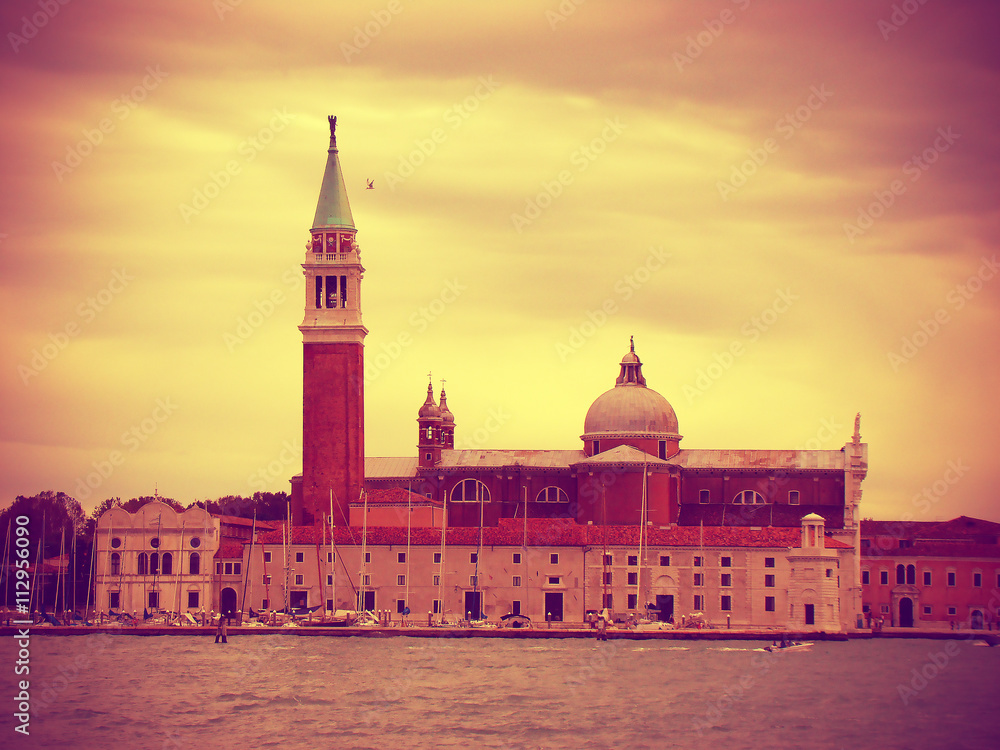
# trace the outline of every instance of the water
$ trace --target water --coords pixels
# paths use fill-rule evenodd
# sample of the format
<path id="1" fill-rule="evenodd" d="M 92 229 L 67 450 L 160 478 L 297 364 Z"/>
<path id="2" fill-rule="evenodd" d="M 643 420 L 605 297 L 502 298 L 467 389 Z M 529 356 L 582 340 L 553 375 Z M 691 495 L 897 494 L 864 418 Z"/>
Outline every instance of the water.
<path id="1" fill-rule="evenodd" d="M 450 747 L 517 748 L 880 748 L 999 748 L 1000 734 L 995 698 L 1000 694 L 1000 648 L 979 647 L 968 641 L 882 640 L 818 643 L 808 652 L 772 655 L 753 652 L 754 641 L 629 641 L 300 637 L 232 635 L 228 644 L 215 646 L 212 637 L 34 636 L 32 640 L 32 696 L 36 711 L 28 743 L 4 726 L 4 746 L 95 748 L 323 748 Z M 12 669 L 4 667 L 0 681 L 5 696 L 14 694 Z"/>

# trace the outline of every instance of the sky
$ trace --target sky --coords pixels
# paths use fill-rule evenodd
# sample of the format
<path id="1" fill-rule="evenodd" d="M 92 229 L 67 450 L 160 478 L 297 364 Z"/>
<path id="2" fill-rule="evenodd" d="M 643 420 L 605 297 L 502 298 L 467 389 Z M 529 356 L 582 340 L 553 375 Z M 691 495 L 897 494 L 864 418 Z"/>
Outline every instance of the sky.
<path id="1" fill-rule="evenodd" d="M 301 468 L 301 323 L 305 298 L 301 269 L 326 157 L 329 115 L 337 115 L 340 154 L 366 271 L 362 295 L 366 340 L 366 454 L 413 457 L 428 373 L 446 385 L 459 448 L 577 449 L 588 405 L 613 384 L 632 335 L 650 387 L 667 397 L 678 414 L 683 448 L 840 449 L 851 437 L 857 412 L 870 458 L 861 511 L 865 517 L 934 520 L 965 514 L 1000 521 L 997 373 L 1000 362 L 1000 266 L 997 261 L 1000 54 L 995 43 L 1000 12 L 992 0 L 616 2 L 593 0 L 478 2 L 162 2 L 10 0 L 0 8 L 0 88 L 5 110 L 0 122 L 0 399 L 0 505 L 48 489 L 68 492 L 89 510 L 106 498 L 160 494 L 183 502 L 287 488 Z"/>

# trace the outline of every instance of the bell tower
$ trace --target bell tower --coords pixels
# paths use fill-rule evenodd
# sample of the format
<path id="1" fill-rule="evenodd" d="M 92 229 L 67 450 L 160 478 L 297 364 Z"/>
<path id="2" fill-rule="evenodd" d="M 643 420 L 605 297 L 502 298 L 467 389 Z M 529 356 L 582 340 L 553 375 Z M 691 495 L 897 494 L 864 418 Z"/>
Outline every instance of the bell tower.
<path id="1" fill-rule="evenodd" d="M 364 338 L 368 332 L 362 322 L 360 290 L 364 271 L 338 153 L 336 138 L 336 117 L 331 116 L 328 154 L 318 202 L 303 263 L 306 293 L 304 320 L 299 327 L 303 337 L 303 405 L 302 480 L 300 488 L 293 487 L 293 509 L 297 523 L 314 523 L 329 513 L 332 496 L 334 523 L 345 526 L 349 517 L 349 504 L 359 498 L 364 480 Z"/>

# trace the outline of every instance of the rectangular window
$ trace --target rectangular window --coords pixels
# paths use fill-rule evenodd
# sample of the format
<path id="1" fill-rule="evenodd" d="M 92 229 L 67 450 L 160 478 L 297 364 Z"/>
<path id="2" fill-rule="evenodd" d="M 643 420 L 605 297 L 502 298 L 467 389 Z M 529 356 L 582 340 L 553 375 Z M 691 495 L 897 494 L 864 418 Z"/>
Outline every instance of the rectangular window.
<path id="1" fill-rule="evenodd" d="M 300 563 L 304 562 L 304 552 L 296 552 L 295 555 L 295 561 L 296 563 Z"/>
<path id="2" fill-rule="evenodd" d="M 699 504 L 709 504 L 711 494 L 709 489 L 701 489 L 699 492 Z"/>
<path id="3" fill-rule="evenodd" d="M 318 309 L 322 308 L 323 304 L 323 278 L 320 274 L 315 277 L 315 307 Z"/>
<path id="4" fill-rule="evenodd" d="M 704 606 L 703 608 L 704 599 L 703 595 L 694 595 L 694 602 L 693 606 L 694 610 L 699 612 L 704 610 Z"/>
<path id="5" fill-rule="evenodd" d="M 225 575 L 232 575 L 233 573 L 233 564 L 230 562 L 224 563 Z"/>
<path id="6" fill-rule="evenodd" d="M 764 566 L 767 568 L 775 568 L 775 558 L 771 557 L 766 557 L 764 561 Z"/>
<path id="7" fill-rule="evenodd" d="M 325 278 L 326 294 L 325 307 L 329 309 L 335 309 L 337 306 L 337 276 L 326 276 Z"/>
<path id="8" fill-rule="evenodd" d="M 331 612 L 334 608 L 333 603 L 333 599 L 327 599 L 325 609 Z"/>
<path id="9" fill-rule="evenodd" d="M 264 598 L 266 599 L 262 599 L 261 608 L 263 610 L 265 610 L 269 608 L 269 599 Z"/>
<path id="10" fill-rule="evenodd" d="M 720 586 L 724 587 L 732 587 L 732 574 L 726 574 L 721 574 Z"/>
<path id="11" fill-rule="evenodd" d="M 518 565 L 516 564 L 521 564 L 521 557 L 522 559 L 521 553 L 513 553 L 512 560 L 513 564 Z"/>
<path id="12" fill-rule="evenodd" d="M 478 553 L 470 553 L 470 564 L 476 564 L 478 561 Z"/>
<path id="13" fill-rule="evenodd" d="M 957 611 L 956 607 L 952 606 L 948 607 L 948 614 L 949 616 L 953 616 L 957 615 Z"/>
<path id="14" fill-rule="evenodd" d="M 341 298 L 341 307 L 346 309 L 348 300 L 347 297 L 347 277 L 344 275 L 340 276 Z"/>
<path id="15" fill-rule="evenodd" d="M 364 562 L 367 563 L 371 563 L 371 552 L 365 552 L 364 555 Z"/>
<path id="16" fill-rule="evenodd" d="M 521 580 L 522 582 L 521 576 L 513 576 L 512 581 L 512 586 L 516 587 L 520 587 L 521 585 Z"/>
<path id="17" fill-rule="evenodd" d="M 703 586 L 703 573 L 694 573 L 694 579 L 693 586 Z"/>
<path id="18" fill-rule="evenodd" d="M 333 552 L 328 552 L 327 555 L 327 561 L 328 563 L 332 563 L 335 561 L 335 557 Z"/>
<path id="19" fill-rule="evenodd" d="M 559 557 L 558 553 L 551 553 L 550 556 L 550 564 L 554 565 L 559 563 Z"/>
<path id="20" fill-rule="evenodd" d="M 661 460 L 665 460 L 667 457 L 667 444 L 665 440 L 660 440 L 658 446 L 658 456 Z"/>
<path id="21" fill-rule="evenodd" d="M 627 555 L 627 566 L 638 566 L 638 555 Z"/>
<path id="22" fill-rule="evenodd" d="M 150 591 L 148 594 L 148 605 L 150 609 L 158 609 L 158 592 L 154 591 Z"/>
<path id="23" fill-rule="evenodd" d="M 548 576 L 547 581 L 549 585 L 559 585 L 562 579 L 558 576 Z"/>
<path id="24" fill-rule="evenodd" d="M 433 614 L 440 614 L 442 610 L 441 607 L 441 600 L 435 599 L 433 602 Z"/>
<path id="25" fill-rule="evenodd" d="M 882 569 L 879 573 L 880 585 L 888 585 L 888 571 Z"/>
<path id="26" fill-rule="evenodd" d="M 956 573 L 953 571 L 947 571 L 947 584 L 950 588 L 956 586 Z"/>
<path id="27" fill-rule="evenodd" d="M 433 585 L 435 586 L 439 586 L 440 584 L 440 575 L 434 575 L 433 578 Z"/>
<path id="28" fill-rule="evenodd" d="M 659 555 L 659 565 L 662 567 L 670 567 L 670 555 Z"/>
<path id="29" fill-rule="evenodd" d="M 199 607 L 199 592 L 195 591 L 190 591 L 192 592 L 188 592 L 188 605 L 187 605 L 189 609 L 195 609 Z"/>
<path id="30" fill-rule="evenodd" d="M 364 574 L 366 575 L 363 575 L 362 585 L 367 587 L 372 585 L 371 584 L 371 576 L 368 574 Z"/>
<path id="31" fill-rule="evenodd" d="M 727 595 L 723 595 L 721 598 L 721 611 L 731 611 L 731 596 Z"/>
<path id="32" fill-rule="evenodd" d="M 396 599 L 396 614 L 403 614 L 406 607 L 405 600 L 401 599 Z"/>
<path id="33" fill-rule="evenodd" d="M 631 610 L 635 610 L 637 607 L 637 595 L 633 594 L 627 594 L 627 609 Z"/>
<path id="34" fill-rule="evenodd" d="M 521 614 L 521 603 L 518 599 L 511 602 L 511 614 Z"/>
<path id="35" fill-rule="evenodd" d="M 923 614 L 926 615 L 931 615 L 932 613 L 932 606 L 928 605 L 924 605 L 923 608 Z"/>
<path id="36" fill-rule="evenodd" d="M 216 574 L 218 575 L 222 575 L 223 569 L 223 563 L 221 562 L 217 562 L 216 565 Z"/>
<path id="37" fill-rule="evenodd" d="M 295 581 L 294 585 L 299 586 L 305 585 L 304 584 L 304 576 L 301 574 L 296 574 L 295 577 Z"/>
<path id="38" fill-rule="evenodd" d="M 861 570 L 861 581 L 862 585 L 870 585 L 870 572 L 867 570 Z"/>
<path id="39" fill-rule="evenodd" d="M 265 551 L 263 554 L 265 563 L 269 563 L 272 561 L 271 554 L 273 554 L 269 551 Z"/>
<path id="40" fill-rule="evenodd" d="M 613 563 L 613 555 L 609 554 L 605 554 L 603 557 L 603 565 L 607 566 L 611 566 Z"/>
<path id="41" fill-rule="evenodd" d="M 397 555 L 397 562 L 400 563 L 405 563 L 406 561 L 406 553 L 404 552 L 398 552 Z"/>
<path id="42" fill-rule="evenodd" d="M 765 612 L 775 612 L 775 596 L 765 596 Z"/>
<path id="43" fill-rule="evenodd" d="M 592 455 L 596 455 L 600 453 L 600 441 L 595 439 L 592 443 Z"/>
<path id="44" fill-rule="evenodd" d="M 440 564 L 441 562 L 441 553 L 436 551 L 433 555 L 433 564 Z"/>
<path id="45" fill-rule="evenodd" d="M 923 586 L 932 586 L 932 575 L 931 571 L 923 571 Z"/>
<path id="46" fill-rule="evenodd" d="M 627 585 L 633 586 L 638 584 L 638 572 L 627 572 Z"/>
<path id="47" fill-rule="evenodd" d="M 334 577 L 331 573 L 327 575 L 326 584 L 328 586 L 333 586 L 334 584 Z"/>
<path id="48" fill-rule="evenodd" d="M 694 567 L 701 567 L 702 565 L 702 557 L 700 556 L 696 556 L 694 557 L 694 561 L 693 563 Z"/>
<path id="49" fill-rule="evenodd" d="M 796 505 L 800 504 L 800 494 L 798 490 L 791 490 L 788 494 L 788 504 L 792 505 Z"/>
<path id="50" fill-rule="evenodd" d="M 833 574 L 833 569 L 825 569 L 825 574 L 827 578 L 831 578 Z"/>
<path id="51" fill-rule="evenodd" d="M 271 576 L 266 574 L 262 576 L 262 583 L 265 585 L 269 585 L 271 582 Z"/>
<path id="52" fill-rule="evenodd" d="M 612 585 L 613 581 L 613 572 L 609 571 L 603 572 L 603 585 Z"/>
<path id="53" fill-rule="evenodd" d="M 603 595 L 603 609 L 613 610 L 613 593 L 608 593 Z"/>
<path id="54" fill-rule="evenodd" d="M 775 587 L 775 575 L 771 574 L 767 574 L 765 577 L 765 587 Z"/>
<path id="55" fill-rule="evenodd" d="M 973 587 L 982 587 L 982 573 L 976 571 L 973 575 Z"/>
<path id="56" fill-rule="evenodd" d="M 887 604 L 882 604 L 880 608 L 881 613 L 884 615 L 889 614 L 889 605 Z"/>
<path id="57" fill-rule="evenodd" d="M 233 564 L 233 574 L 236 575 L 240 575 L 241 573 L 241 563 L 238 562 Z"/>
<path id="58" fill-rule="evenodd" d="M 397 575 L 397 586 L 405 586 L 405 575 Z"/>
<path id="59" fill-rule="evenodd" d="M 720 567 L 732 567 L 732 558 L 728 556 L 722 556 L 720 563 Z"/>

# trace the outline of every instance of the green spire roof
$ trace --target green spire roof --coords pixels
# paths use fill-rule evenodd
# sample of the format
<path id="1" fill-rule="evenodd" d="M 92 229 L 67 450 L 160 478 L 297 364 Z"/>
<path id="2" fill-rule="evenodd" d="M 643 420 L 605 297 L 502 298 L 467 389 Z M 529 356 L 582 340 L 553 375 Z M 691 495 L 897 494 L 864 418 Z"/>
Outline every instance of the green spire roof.
<path id="1" fill-rule="evenodd" d="M 349 204 L 345 183 L 339 161 L 335 135 L 336 117 L 329 117 L 331 135 L 328 156 L 316 211 L 312 228 L 341 228 L 356 229 Z"/>

